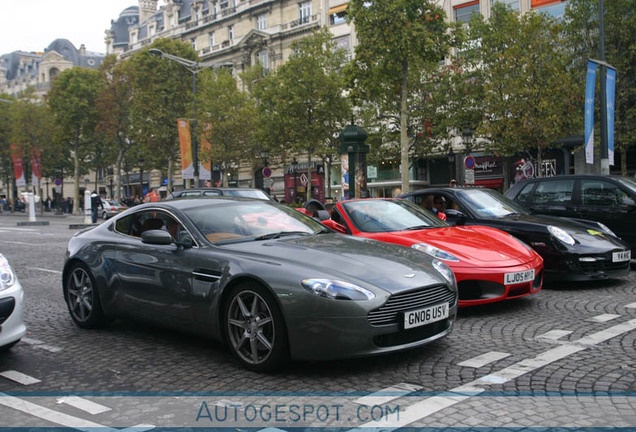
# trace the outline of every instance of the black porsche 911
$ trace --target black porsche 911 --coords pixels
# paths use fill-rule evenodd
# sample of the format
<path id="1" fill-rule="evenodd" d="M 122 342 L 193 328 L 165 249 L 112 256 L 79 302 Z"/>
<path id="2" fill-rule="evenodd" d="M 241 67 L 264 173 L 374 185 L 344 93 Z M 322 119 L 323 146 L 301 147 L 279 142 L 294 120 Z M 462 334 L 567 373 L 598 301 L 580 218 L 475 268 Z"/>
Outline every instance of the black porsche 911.
<path id="1" fill-rule="evenodd" d="M 631 251 L 629 245 L 615 235 L 611 230 L 601 223 L 586 220 L 536 215 L 531 214 L 519 205 L 493 190 L 478 188 L 430 188 L 405 194 L 402 197 L 425 207 L 429 206 L 438 197 L 442 197 L 445 202 L 444 213 L 449 223 L 457 225 L 481 225 L 493 227 L 508 232 L 534 248 L 544 258 L 544 274 L 546 280 L 591 280 L 626 276 L 630 270 Z"/>
<path id="2" fill-rule="evenodd" d="M 72 320 L 83 329 L 106 325 L 113 318 L 132 317 L 203 334 L 226 342 L 235 357 L 246 367 L 256 371 L 277 368 L 288 358 L 320 360 L 371 355 L 418 347 L 445 336 L 451 331 L 457 309 L 457 286 L 452 270 L 443 262 L 414 249 L 340 235 L 293 209 L 270 201 L 233 197 L 204 197 L 169 200 L 136 206 L 96 227 L 79 232 L 69 242 L 63 274 L 63 292 Z"/>

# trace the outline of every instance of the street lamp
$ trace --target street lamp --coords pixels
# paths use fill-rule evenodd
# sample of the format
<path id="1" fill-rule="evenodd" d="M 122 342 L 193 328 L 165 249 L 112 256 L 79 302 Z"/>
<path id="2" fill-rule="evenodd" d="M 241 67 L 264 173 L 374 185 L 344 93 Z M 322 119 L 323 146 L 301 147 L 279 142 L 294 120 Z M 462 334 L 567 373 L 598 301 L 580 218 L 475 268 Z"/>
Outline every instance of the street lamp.
<path id="1" fill-rule="evenodd" d="M 455 155 L 452 146 L 449 146 L 449 151 L 447 155 L 449 164 L 449 171 L 451 182 L 454 180 L 454 175 Z"/>
<path id="2" fill-rule="evenodd" d="M 473 132 L 471 128 L 467 125 L 466 125 L 463 131 L 462 135 L 464 147 L 465 147 L 467 155 L 470 155 L 472 142 L 473 138 Z"/>
<path id="3" fill-rule="evenodd" d="M 155 48 L 151 48 L 149 51 L 150 53 L 175 62 L 185 67 L 192 75 L 193 107 L 193 117 L 191 139 L 192 139 L 193 169 L 193 176 L 195 187 L 199 187 L 199 170 L 198 147 L 198 142 L 196 132 L 198 123 L 197 116 L 197 96 L 196 77 L 198 73 L 206 69 L 214 67 L 220 67 L 234 65 L 231 63 L 220 63 L 222 64 L 196 62 L 191 60 L 166 53 L 159 49 Z"/>
<path id="4" fill-rule="evenodd" d="M 143 172 L 144 164 L 145 162 L 143 157 L 140 157 L 138 160 L 138 164 L 140 171 L 140 199 L 143 200 Z"/>
<path id="5" fill-rule="evenodd" d="M 263 167 L 267 167 L 268 166 L 268 162 L 267 159 L 269 155 L 268 151 L 266 150 L 261 150 L 260 153 L 261 156 L 263 161 Z"/>

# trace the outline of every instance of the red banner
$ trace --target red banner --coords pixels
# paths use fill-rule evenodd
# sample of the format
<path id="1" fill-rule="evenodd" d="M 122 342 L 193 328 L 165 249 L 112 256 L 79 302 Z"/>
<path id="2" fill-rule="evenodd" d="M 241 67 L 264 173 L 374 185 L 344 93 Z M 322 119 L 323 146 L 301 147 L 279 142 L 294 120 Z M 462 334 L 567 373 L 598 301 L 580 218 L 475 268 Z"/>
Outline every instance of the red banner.
<path id="1" fill-rule="evenodd" d="M 26 182 L 25 180 L 23 163 L 22 154 L 22 150 L 18 147 L 12 144 L 10 145 L 14 168 L 14 174 L 16 181 L 16 186 L 26 186 Z"/>
<path id="2" fill-rule="evenodd" d="M 41 180 L 43 176 L 43 170 L 41 160 L 41 153 L 40 149 L 32 149 L 31 159 L 32 161 L 32 184 L 35 185 L 40 186 Z"/>

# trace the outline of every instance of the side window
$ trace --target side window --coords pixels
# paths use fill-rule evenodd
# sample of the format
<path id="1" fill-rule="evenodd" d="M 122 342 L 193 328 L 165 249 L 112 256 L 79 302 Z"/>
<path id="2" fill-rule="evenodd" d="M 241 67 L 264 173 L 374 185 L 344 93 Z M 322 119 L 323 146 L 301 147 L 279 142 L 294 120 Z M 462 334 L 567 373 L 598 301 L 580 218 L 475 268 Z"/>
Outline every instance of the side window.
<path id="1" fill-rule="evenodd" d="M 127 235 L 129 233 L 131 225 L 131 221 L 132 221 L 134 215 L 130 215 L 117 220 L 114 227 L 116 232 Z"/>
<path id="2" fill-rule="evenodd" d="M 622 200 L 624 193 L 617 186 L 612 183 L 601 180 L 587 179 L 583 179 L 581 182 L 581 205 L 602 206 L 612 206 L 622 204 Z"/>
<path id="3" fill-rule="evenodd" d="M 551 181 L 547 181 L 539 183 L 536 188 L 533 197 L 533 203 L 536 204 L 559 203 L 570 203 L 572 200 L 573 189 L 575 180 L 569 179 L 570 180 Z"/>
<path id="4" fill-rule="evenodd" d="M 530 196 L 533 189 L 535 185 L 535 183 L 527 183 L 522 189 L 517 196 L 515 200 L 520 202 L 523 203 L 529 203 Z"/>
<path id="5" fill-rule="evenodd" d="M 185 192 L 180 195 L 182 197 L 200 196 L 201 195 L 201 191 L 192 191 L 190 192 Z"/>
<path id="6" fill-rule="evenodd" d="M 220 191 L 213 190 L 211 191 L 205 191 L 203 192 L 203 196 L 221 196 L 221 195 Z"/>

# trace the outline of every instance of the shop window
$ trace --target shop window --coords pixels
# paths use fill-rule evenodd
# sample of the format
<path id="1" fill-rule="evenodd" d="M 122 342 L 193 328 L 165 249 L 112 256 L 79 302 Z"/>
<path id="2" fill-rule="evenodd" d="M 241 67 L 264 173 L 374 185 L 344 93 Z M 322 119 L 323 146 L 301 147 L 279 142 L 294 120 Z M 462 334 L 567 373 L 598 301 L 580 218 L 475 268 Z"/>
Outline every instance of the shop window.
<path id="1" fill-rule="evenodd" d="M 472 1 L 474 2 L 465 3 L 454 7 L 455 21 L 465 23 L 469 22 L 473 14 L 479 13 L 480 8 L 479 1 Z"/>

